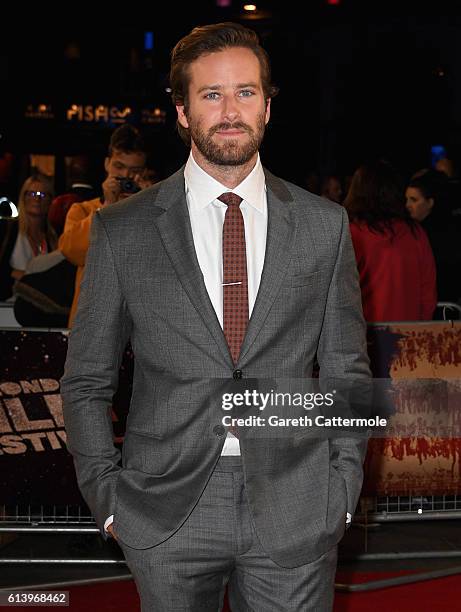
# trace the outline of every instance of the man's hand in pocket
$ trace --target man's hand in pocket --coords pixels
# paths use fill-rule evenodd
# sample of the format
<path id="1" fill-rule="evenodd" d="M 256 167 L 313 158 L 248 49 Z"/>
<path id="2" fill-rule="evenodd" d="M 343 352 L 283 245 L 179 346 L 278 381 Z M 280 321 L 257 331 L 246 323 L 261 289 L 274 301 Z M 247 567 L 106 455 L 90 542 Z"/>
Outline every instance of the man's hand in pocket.
<path id="1" fill-rule="evenodd" d="M 116 540 L 117 540 L 117 538 L 114 532 L 113 527 L 113 523 L 111 523 L 106 529 L 107 532 Z"/>

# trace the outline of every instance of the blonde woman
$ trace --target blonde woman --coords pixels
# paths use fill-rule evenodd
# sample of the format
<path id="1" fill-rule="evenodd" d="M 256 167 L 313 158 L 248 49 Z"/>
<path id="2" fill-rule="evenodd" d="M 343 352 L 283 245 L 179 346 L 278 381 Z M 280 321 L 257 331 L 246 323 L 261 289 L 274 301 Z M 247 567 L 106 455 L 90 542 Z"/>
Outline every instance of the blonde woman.
<path id="1" fill-rule="evenodd" d="M 25 181 L 20 191 L 18 203 L 19 216 L 14 219 L 3 220 L 0 229 L 0 300 L 5 300 L 11 297 L 14 280 L 19 280 L 23 275 L 30 260 L 35 256 L 49 252 L 56 248 L 57 238 L 55 233 L 48 221 L 47 214 L 53 195 L 53 187 L 49 177 L 39 174 L 34 174 Z"/>

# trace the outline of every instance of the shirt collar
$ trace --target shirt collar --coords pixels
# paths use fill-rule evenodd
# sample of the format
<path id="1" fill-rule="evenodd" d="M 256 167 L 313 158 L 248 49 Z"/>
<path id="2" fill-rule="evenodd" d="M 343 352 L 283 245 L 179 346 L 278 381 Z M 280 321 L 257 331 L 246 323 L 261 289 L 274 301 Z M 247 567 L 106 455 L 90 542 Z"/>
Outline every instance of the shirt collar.
<path id="1" fill-rule="evenodd" d="M 187 161 L 184 172 L 186 191 L 192 192 L 194 201 L 199 209 L 203 210 L 221 195 L 226 192 L 230 191 L 237 194 L 251 206 L 263 214 L 264 211 L 261 195 L 264 191 L 266 187 L 265 182 L 265 176 L 258 152 L 258 154 L 255 166 L 246 178 L 237 186 L 233 189 L 229 189 L 205 172 L 196 162 L 191 152 Z"/>

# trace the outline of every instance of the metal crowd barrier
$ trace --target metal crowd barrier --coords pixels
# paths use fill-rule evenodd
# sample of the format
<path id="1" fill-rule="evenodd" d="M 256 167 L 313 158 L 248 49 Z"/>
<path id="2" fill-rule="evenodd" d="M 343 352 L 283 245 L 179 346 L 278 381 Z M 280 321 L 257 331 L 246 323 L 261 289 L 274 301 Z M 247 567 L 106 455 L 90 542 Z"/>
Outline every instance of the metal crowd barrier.
<path id="1" fill-rule="evenodd" d="M 410 522 L 442 520 L 459 520 L 461 516 L 461 495 L 424 495 L 410 496 L 392 496 L 364 497 L 360 499 L 359 509 L 354 518 L 354 526 L 365 529 L 365 539 L 367 530 L 375 527 L 381 523 L 398 522 Z M 461 574 L 461 564 L 437 570 L 419 572 L 400 576 L 377 580 L 372 580 L 359 583 L 335 583 L 335 590 L 339 592 L 366 592 L 380 589 L 432 580 Z M 410 560 L 435 559 L 442 559 L 449 560 L 461 558 L 461 549 L 453 548 L 449 550 L 420 550 L 401 552 L 402 551 L 374 553 L 365 552 L 354 555 L 347 560 L 360 561 L 375 561 L 390 562 Z"/>
<path id="2" fill-rule="evenodd" d="M 89 533 L 99 532 L 94 520 L 88 509 L 74 505 L 53 506 L 39 505 L 34 506 L 0 505 L 0 533 L 48 533 L 52 532 Z"/>
<path id="3" fill-rule="evenodd" d="M 461 518 L 461 495 L 411 495 L 407 496 L 390 496 L 368 497 L 363 498 L 359 506 L 364 508 L 355 515 L 356 522 L 363 523 L 365 519 L 369 522 L 378 523 L 411 521 L 432 520 L 449 520 Z"/>
<path id="4" fill-rule="evenodd" d="M 3 534 L 11 540 L 5 544 L 14 543 L 13 534 L 18 536 L 25 535 L 48 534 L 54 536 L 65 535 L 96 536 L 100 532 L 87 508 L 75 505 L 61 506 L 10 506 L 2 505 L 0 509 L 0 539 Z M 110 555 L 101 545 L 95 554 L 94 547 L 84 554 L 79 548 L 83 545 L 88 547 L 87 540 L 80 543 L 76 541 L 72 546 L 68 545 L 58 554 L 49 553 L 45 556 L 40 556 L 39 550 L 34 551 L 33 542 L 24 552 L 24 547 L 20 547 L 18 553 L 8 555 L 8 545 L 5 550 L 6 554 L 0 555 L 0 565 L 62 565 L 76 565 L 95 566 L 99 565 L 126 566 L 125 558 Z M 72 580 L 66 580 L 64 585 L 77 584 L 86 584 L 107 581 L 109 577 Z M 33 588 L 57 588 L 56 582 L 48 584 L 35 584 Z M 131 578 L 129 573 L 125 575 L 114 574 L 113 579 L 119 580 Z M 25 585 L 14 589 L 31 589 L 31 585 Z"/>

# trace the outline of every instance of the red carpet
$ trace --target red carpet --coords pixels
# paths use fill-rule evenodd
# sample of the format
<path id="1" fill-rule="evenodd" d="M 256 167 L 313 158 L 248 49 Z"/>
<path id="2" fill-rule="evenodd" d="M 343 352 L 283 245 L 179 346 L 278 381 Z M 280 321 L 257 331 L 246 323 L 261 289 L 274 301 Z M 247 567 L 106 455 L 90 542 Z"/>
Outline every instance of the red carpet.
<path id="1" fill-rule="evenodd" d="M 336 593 L 334 612 L 461 612 L 461 574 L 450 577 L 364 593 Z M 82 586 L 70 588 L 70 605 L 67 609 L 73 612 L 86 612 L 96 609 L 100 612 L 139 612 L 140 608 L 138 595 L 133 581 L 118 581 L 91 586 Z M 408 573 L 408 572 L 390 573 L 350 573 L 340 572 L 337 577 L 337 582 L 356 583 L 371 580 L 377 580 Z M 57 610 L 50 607 L 41 607 L 41 610 Z M 222 612 L 229 612 L 227 605 Z"/>
<path id="2" fill-rule="evenodd" d="M 461 612 L 461 574 L 444 578 L 366 592 L 352 594 L 348 593 L 336 593 L 335 600 L 334 612 Z M 403 572 L 357 573 L 339 572 L 336 579 L 338 583 L 360 583 L 374 580 L 378 580 L 416 572 L 401 571 Z M 425 569 L 430 572 L 430 567 Z"/>

